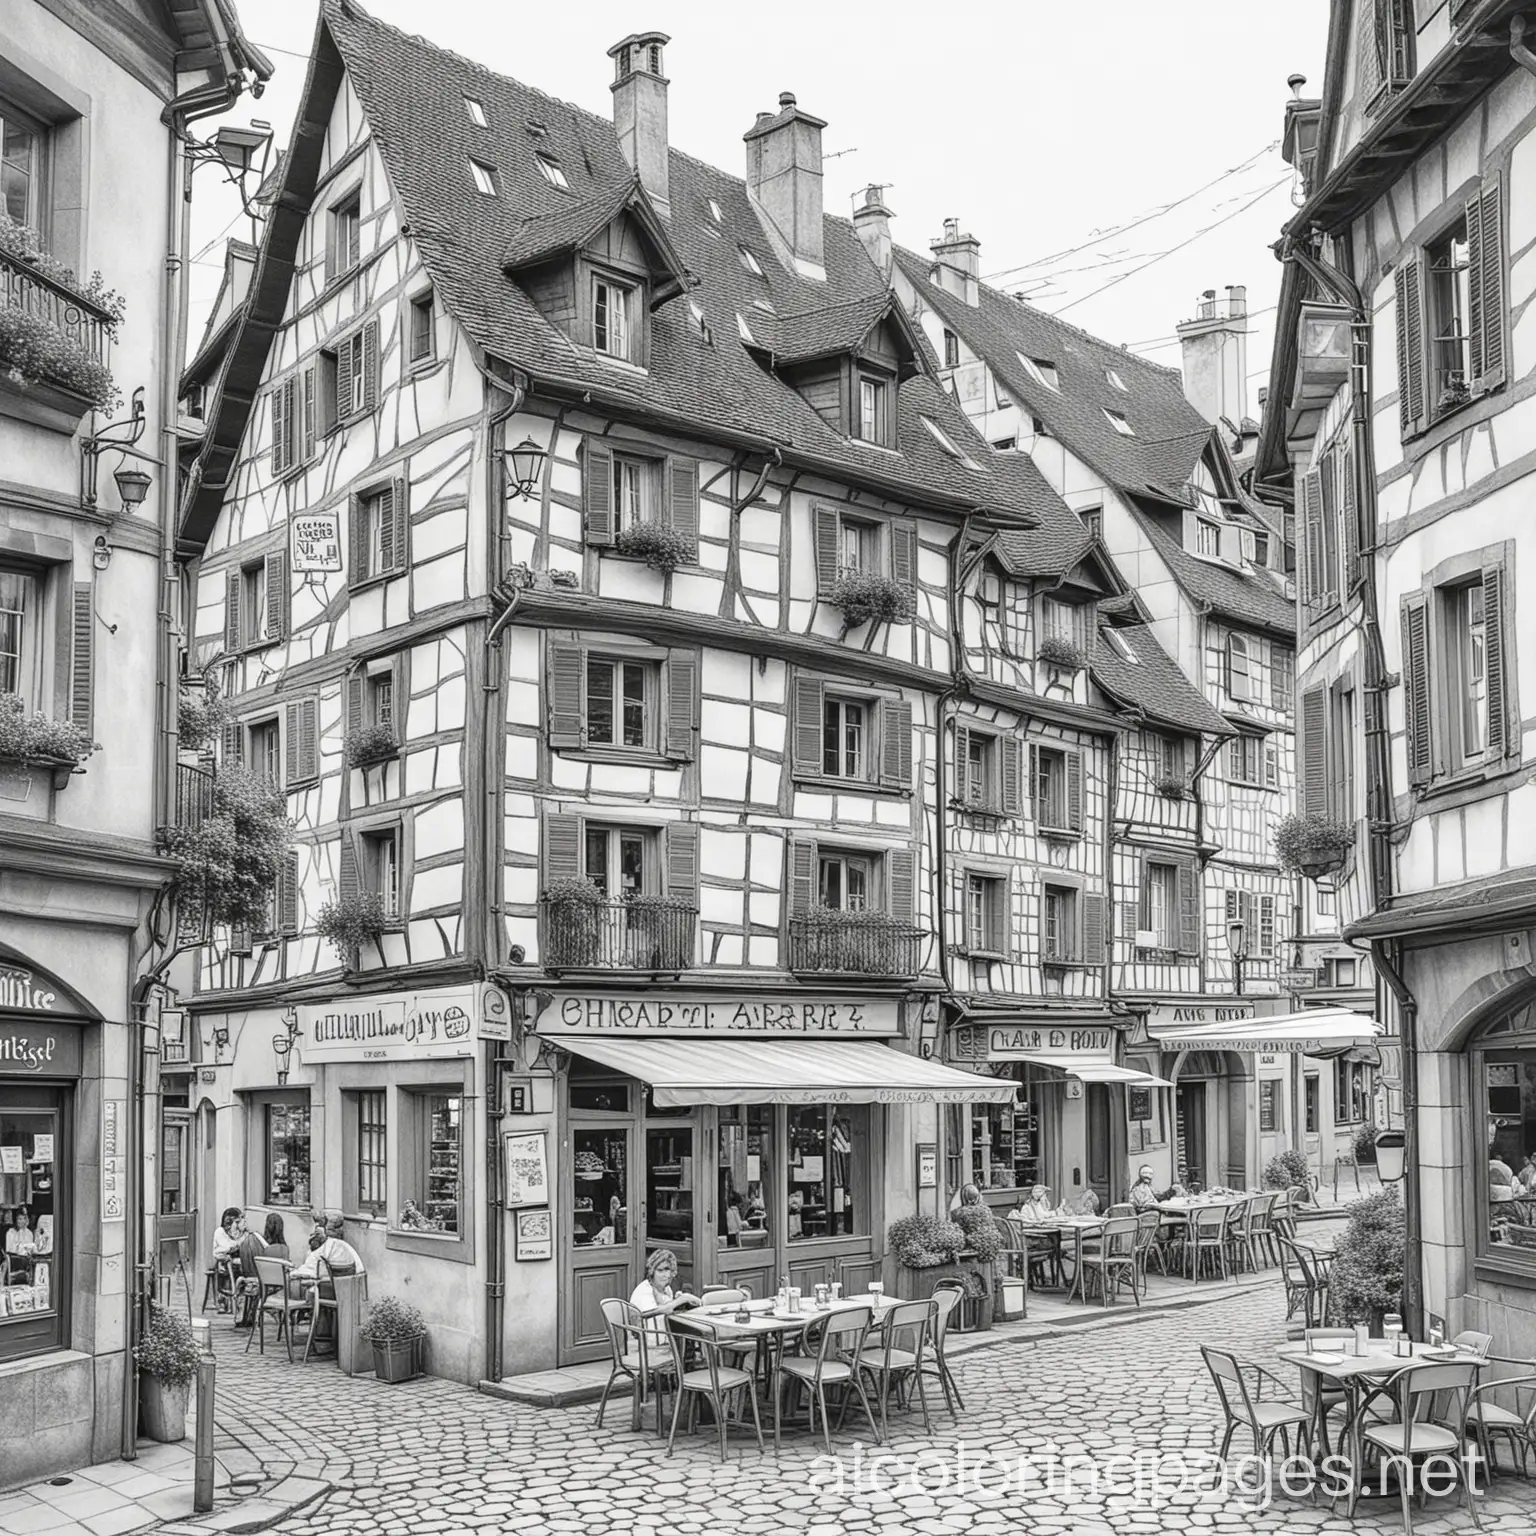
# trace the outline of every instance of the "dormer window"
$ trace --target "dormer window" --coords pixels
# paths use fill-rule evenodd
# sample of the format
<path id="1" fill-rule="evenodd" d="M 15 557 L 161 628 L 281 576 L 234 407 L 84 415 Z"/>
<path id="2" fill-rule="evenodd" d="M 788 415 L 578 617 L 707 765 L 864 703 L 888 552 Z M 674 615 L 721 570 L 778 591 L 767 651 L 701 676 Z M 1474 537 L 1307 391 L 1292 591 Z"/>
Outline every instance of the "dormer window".
<path id="1" fill-rule="evenodd" d="M 863 441 L 884 446 L 889 444 L 889 385 L 885 380 L 860 374 L 858 396 L 859 406 L 854 435 Z"/>
<path id="2" fill-rule="evenodd" d="M 1124 415 L 1104 408 L 1103 413 L 1116 432 L 1123 436 L 1130 437 L 1136 436 L 1135 431 Z"/>
<path id="3" fill-rule="evenodd" d="M 534 157 L 538 167 L 546 180 L 552 185 L 561 190 L 569 190 L 569 182 L 561 166 L 554 158 L 537 152 Z"/>
<path id="4" fill-rule="evenodd" d="M 959 338 L 955 333 L 946 328 L 943 332 L 943 341 L 944 365 L 947 369 L 959 366 Z"/>
<path id="5" fill-rule="evenodd" d="M 757 277 L 764 277 L 764 270 L 755 254 L 747 246 L 739 246 L 739 257 L 743 268 Z"/>
<path id="6" fill-rule="evenodd" d="M 1016 355 L 1022 365 L 1034 380 L 1053 392 L 1060 393 L 1059 375 L 1055 364 L 1049 361 L 1031 358 L 1018 351 Z"/>
<path id="7" fill-rule="evenodd" d="M 465 108 L 469 119 L 476 127 L 488 127 L 488 121 L 482 104 L 479 100 L 465 96 L 464 101 Z"/>
<path id="8" fill-rule="evenodd" d="M 593 275 L 592 286 L 593 342 L 596 350 L 610 357 L 627 361 L 631 359 L 631 306 L 634 290 L 605 275 Z"/>
<path id="9" fill-rule="evenodd" d="M 486 196 L 497 196 L 495 173 L 491 167 L 471 157 L 468 163 L 473 182 L 478 192 Z"/>
<path id="10" fill-rule="evenodd" d="M 1211 558 L 1221 558 L 1221 525 L 1204 518 L 1197 518 L 1195 530 L 1196 540 L 1195 554 Z"/>

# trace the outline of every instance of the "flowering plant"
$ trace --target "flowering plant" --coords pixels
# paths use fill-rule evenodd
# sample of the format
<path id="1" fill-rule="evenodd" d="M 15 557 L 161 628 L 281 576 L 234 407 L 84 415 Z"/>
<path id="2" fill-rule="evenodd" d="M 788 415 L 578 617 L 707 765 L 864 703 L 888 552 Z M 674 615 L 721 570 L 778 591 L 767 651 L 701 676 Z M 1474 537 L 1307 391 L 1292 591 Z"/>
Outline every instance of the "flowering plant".
<path id="1" fill-rule="evenodd" d="M 416 1339 L 426 1332 L 424 1317 L 416 1308 L 394 1297 L 384 1297 L 372 1305 L 363 1331 L 372 1342 L 403 1342 Z"/>
<path id="2" fill-rule="evenodd" d="M 850 571 L 840 576 L 827 595 L 828 603 L 842 611 L 849 628 L 856 628 L 867 622 L 904 622 L 912 616 L 914 609 L 913 595 L 909 588 L 889 577 L 874 572 Z"/>
<path id="3" fill-rule="evenodd" d="M 372 724 L 359 729 L 346 737 L 346 752 L 348 763 L 355 767 L 373 763 L 393 756 L 398 750 L 398 742 L 393 727 L 387 724 Z"/>
<path id="4" fill-rule="evenodd" d="M 316 915 L 315 930 L 330 942 L 345 965 L 351 965 L 358 949 L 363 943 L 377 940 L 389 927 L 389 917 L 382 897 L 378 892 L 367 891 L 345 896 L 338 896 L 323 904 Z"/>
<path id="5" fill-rule="evenodd" d="M 57 720 L 41 715 L 26 716 L 22 699 L 17 694 L 0 694 L 0 761 L 79 763 L 97 747 L 88 731 L 68 720 Z"/>
<path id="6" fill-rule="evenodd" d="M 1289 814 L 1279 822 L 1273 834 L 1275 852 L 1282 866 L 1306 874 L 1340 868 L 1355 843 L 1355 828 L 1351 823 L 1334 820 L 1318 812 Z"/>
<path id="7" fill-rule="evenodd" d="M 134 1349 L 134 1359 L 140 1370 L 154 1379 L 173 1386 L 188 1382 L 194 1377 L 201 1354 L 189 1323 L 173 1312 L 155 1307 L 151 1312 L 146 1330 Z"/>
<path id="8" fill-rule="evenodd" d="M 622 555 L 644 560 L 647 565 L 658 571 L 670 572 L 696 558 L 696 552 L 692 544 L 680 533 L 668 525 L 654 522 L 640 522 L 623 529 L 616 540 L 616 550 Z"/>
<path id="9" fill-rule="evenodd" d="M 1037 658 L 1050 665 L 1074 671 L 1082 670 L 1087 664 L 1086 654 L 1078 645 L 1064 636 L 1049 634 L 1042 637 L 1037 646 Z"/>
<path id="10" fill-rule="evenodd" d="M 209 687 L 183 686 L 179 693 L 177 719 L 179 749 L 189 752 L 202 752 L 211 748 L 217 740 L 228 713 L 227 701 Z"/>

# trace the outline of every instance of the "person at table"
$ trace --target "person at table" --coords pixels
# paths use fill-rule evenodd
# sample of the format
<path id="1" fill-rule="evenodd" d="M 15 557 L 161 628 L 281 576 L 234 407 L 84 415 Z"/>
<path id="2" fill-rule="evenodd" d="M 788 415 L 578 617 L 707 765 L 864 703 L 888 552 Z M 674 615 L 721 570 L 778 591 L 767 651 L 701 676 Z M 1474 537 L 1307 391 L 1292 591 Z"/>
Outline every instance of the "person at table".
<path id="1" fill-rule="evenodd" d="M 240 1208 L 231 1207 L 224 1210 L 220 1219 L 220 1224 L 213 1237 L 213 1259 L 216 1264 L 222 1260 L 228 1260 L 238 1251 L 240 1237 L 244 1224 L 244 1216 Z"/>
<path id="2" fill-rule="evenodd" d="M 1044 1222 L 1049 1220 L 1053 1214 L 1049 1188 L 1041 1183 L 1031 1187 L 1029 1199 L 1021 1204 L 1013 1214 L 1014 1218 L 1024 1222 Z"/>
<path id="3" fill-rule="evenodd" d="M 267 1215 L 261 1236 L 263 1256 L 286 1261 L 290 1261 L 290 1251 L 286 1239 L 285 1224 L 282 1216 L 275 1210 Z"/>
<path id="4" fill-rule="evenodd" d="M 745 1224 L 743 1213 L 743 1200 L 739 1191 L 731 1190 L 727 1197 L 725 1213 L 726 1239 L 728 1247 L 740 1247 L 740 1234 Z"/>
<path id="5" fill-rule="evenodd" d="M 645 1276 L 632 1292 L 629 1302 L 647 1319 L 646 1328 L 651 1347 L 665 1349 L 667 1345 L 665 1330 L 660 1318 L 680 1307 L 691 1307 L 699 1304 L 699 1298 L 691 1293 L 674 1291 L 674 1286 L 678 1273 L 677 1258 L 668 1248 L 656 1248 L 647 1257 Z"/>
<path id="6" fill-rule="evenodd" d="M 1506 1203 L 1515 1199 L 1516 1195 L 1514 1173 L 1507 1163 L 1494 1154 L 1489 1161 L 1489 1198 L 1492 1203 Z"/>
<path id="7" fill-rule="evenodd" d="M 365 1274 L 365 1266 L 359 1254 L 344 1238 L 344 1222 L 342 1216 L 334 1215 L 326 1219 L 323 1239 L 317 1247 L 313 1247 L 304 1261 L 292 1270 L 290 1277 L 303 1280 L 313 1280 L 317 1276 L 319 1260 L 324 1260 L 332 1271 L 349 1268 L 357 1275 Z"/>

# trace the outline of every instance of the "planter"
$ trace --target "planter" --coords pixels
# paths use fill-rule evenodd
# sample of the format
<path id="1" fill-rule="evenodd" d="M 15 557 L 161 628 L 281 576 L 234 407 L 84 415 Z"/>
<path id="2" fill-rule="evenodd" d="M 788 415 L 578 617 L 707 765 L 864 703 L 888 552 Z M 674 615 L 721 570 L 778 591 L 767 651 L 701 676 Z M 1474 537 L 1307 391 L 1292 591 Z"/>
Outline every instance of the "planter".
<path id="1" fill-rule="evenodd" d="M 150 1375 L 140 1373 L 140 1429 L 152 1440 L 162 1443 L 178 1442 L 186 1438 L 186 1418 L 191 1382 L 168 1383 Z"/>
<path id="2" fill-rule="evenodd" d="M 0 415 L 41 427 L 66 435 L 73 435 L 85 415 L 95 407 L 93 401 L 68 389 L 41 380 L 24 385 L 18 385 L 8 380 L 4 367 L 0 365 Z"/>
<path id="3" fill-rule="evenodd" d="M 29 776 L 31 771 L 36 770 L 48 776 L 54 791 L 62 790 L 75 770 L 76 764 L 69 759 L 51 758 L 0 758 L 0 771 L 18 779 Z"/>
<path id="4" fill-rule="evenodd" d="M 375 1373 L 379 1380 L 392 1383 L 404 1382 L 422 1374 L 425 1334 L 406 1339 L 371 1340 Z"/>
<path id="5" fill-rule="evenodd" d="M 988 1267 L 973 1263 L 949 1261 L 936 1265 L 913 1268 L 897 1262 L 896 1266 L 896 1282 L 899 1295 L 915 1300 L 926 1299 L 939 1280 L 956 1279 L 966 1281 L 968 1276 L 980 1274 L 987 1285 L 986 1296 L 976 1297 L 967 1293 L 952 1316 L 952 1325 L 965 1332 L 990 1330 L 994 1314 L 993 1286 Z"/>

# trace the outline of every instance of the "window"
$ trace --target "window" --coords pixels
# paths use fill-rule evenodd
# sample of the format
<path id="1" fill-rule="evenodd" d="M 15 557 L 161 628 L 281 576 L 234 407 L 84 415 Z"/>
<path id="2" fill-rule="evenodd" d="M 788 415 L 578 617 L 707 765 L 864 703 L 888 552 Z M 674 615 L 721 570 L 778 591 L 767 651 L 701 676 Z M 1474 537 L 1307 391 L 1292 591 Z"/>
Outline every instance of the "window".
<path id="1" fill-rule="evenodd" d="M 283 784 L 279 720 L 274 718 L 250 725 L 247 729 L 246 763 L 253 772 L 275 787 L 281 788 Z"/>
<path id="2" fill-rule="evenodd" d="M 1090 537 L 1097 540 L 1102 539 L 1102 509 L 1094 507 L 1080 510 L 1079 516 Z"/>
<path id="3" fill-rule="evenodd" d="M 1331 961 L 1331 984 L 1334 988 L 1351 989 L 1358 985 L 1359 962 L 1355 959 L 1339 957 Z"/>
<path id="4" fill-rule="evenodd" d="M 495 173 L 491 167 L 470 156 L 468 164 L 474 186 L 479 193 L 486 196 L 495 196 L 497 191 Z"/>
<path id="5" fill-rule="evenodd" d="M 1247 732 L 1233 738 L 1229 745 L 1229 779 L 1235 783 L 1259 787 L 1264 785 L 1264 742 L 1262 737 Z"/>
<path id="6" fill-rule="evenodd" d="M 1252 552 L 1251 563 L 1260 567 L 1267 567 L 1269 563 L 1270 539 L 1269 533 L 1264 530 L 1253 530 L 1252 535 Z"/>
<path id="7" fill-rule="evenodd" d="M 1366 103 L 1365 110 L 1372 113 L 1388 98 L 1412 80 L 1415 68 L 1415 17 L 1413 0 L 1371 0 L 1374 6 L 1373 37 L 1377 88 Z"/>
<path id="8" fill-rule="evenodd" d="M 369 360 L 365 328 L 356 332 L 341 343 L 338 352 L 338 419 L 349 419 L 369 410 Z"/>
<path id="9" fill-rule="evenodd" d="M 974 462 L 964 455 L 954 441 L 940 425 L 927 415 L 920 415 L 920 419 L 925 428 L 946 454 L 969 467 L 975 468 Z"/>
<path id="10" fill-rule="evenodd" d="M 43 626 L 41 617 L 42 583 L 40 577 L 27 570 L 0 566 L 0 694 L 18 694 L 28 714 L 41 709 L 43 702 Z"/>
<path id="11" fill-rule="evenodd" d="M 888 442 L 887 401 L 888 386 L 881 380 L 862 374 L 859 379 L 859 410 L 855 434 L 860 440 L 883 445 Z"/>
<path id="12" fill-rule="evenodd" d="M 240 611 L 242 643 L 248 646 L 264 643 L 268 634 L 268 606 L 267 565 L 264 560 L 242 566 L 240 575 L 241 583 Z"/>
<path id="13" fill-rule="evenodd" d="M 658 477 L 658 465 L 652 461 L 614 454 L 612 468 L 613 490 L 613 511 L 616 534 L 654 520 L 655 483 Z"/>
<path id="14" fill-rule="evenodd" d="M 1478 1250 L 1491 1249 L 1498 1257 L 1527 1266 L 1531 1261 L 1529 1208 L 1515 1202 L 1529 1195 L 1520 1175 L 1527 1172 L 1527 1157 L 1536 1151 L 1536 1039 L 1532 1038 L 1531 1009 L 1527 1005 L 1487 1027 L 1470 1056 L 1471 1101 L 1466 1120 L 1474 1170 L 1473 1176 L 1484 1208 Z M 1485 1135 L 1486 1153 L 1475 1156 Z"/>
<path id="15" fill-rule="evenodd" d="M 721 1247 L 767 1248 L 780 1218 L 773 1196 L 775 1110 L 771 1105 L 721 1107 L 718 1111 L 718 1153 L 717 1230 Z M 739 1212 L 738 1230 L 732 1233 L 730 1213 L 734 1206 Z"/>
<path id="16" fill-rule="evenodd" d="M 1037 382 L 1053 392 L 1060 393 L 1060 383 L 1058 371 L 1055 364 L 1049 361 L 1031 358 L 1020 352 L 1016 352 L 1019 361 L 1029 375 Z"/>
<path id="17" fill-rule="evenodd" d="M 1221 526 L 1204 518 L 1196 518 L 1196 553 L 1201 556 L 1213 558 L 1221 558 Z"/>
<path id="18" fill-rule="evenodd" d="M 1315 892 L 1316 910 L 1319 917 L 1331 917 L 1335 916 L 1334 903 L 1335 895 L 1333 889 L 1317 883 L 1314 887 Z"/>
<path id="19" fill-rule="evenodd" d="M 996 450 L 1004 452 L 1010 452 L 1016 449 L 1017 443 L 1017 438 L 1011 436 L 994 441 L 992 445 Z"/>
<path id="20" fill-rule="evenodd" d="M 1229 924 L 1238 921 L 1243 922 L 1246 947 L 1246 957 L 1249 962 L 1272 959 L 1275 953 L 1276 935 L 1276 909 L 1274 895 L 1230 888 L 1225 891 L 1225 922 Z"/>
<path id="21" fill-rule="evenodd" d="M 328 275 L 335 277 L 348 272 L 358 265 L 360 258 L 360 194 L 354 191 L 349 197 L 332 208 L 330 218 L 328 254 Z"/>
<path id="22" fill-rule="evenodd" d="M 1369 1118 L 1369 1097 L 1367 1085 L 1367 1066 L 1362 1062 L 1351 1060 L 1346 1056 L 1335 1060 L 1334 1116 L 1335 1124 L 1358 1124 Z"/>
<path id="23" fill-rule="evenodd" d="M 1274 708 L 1289 713 L 1294 709 L 1295 653 L 1289 648 L 1277 644 L 1271 646 L 1271 702 Z"/>
<path id="24" fill-rule="evenodd" d="M 996 743 L 994 739 L 974 732 L 966 732 L 964 761 L 959 767 L 961 798 L 969 804 L 979 806 L 990 805 L 995 797 L 994 791 Z"/>
<path id="25" fill-rule="evenodd" d="M 970 1181 L 982 1190 L 1018 1189 L 1026 1191 L 1040 1179 L 1041 1165 L 1037 1115 L 1026 1102 L 1012 1104 L 990 1105 L 977 1104 L 971 1107 Z"/>
<path id="26" fill-rule="evenodd" d="M 758 277 L 764 277 L 764 270 L 755 254 L 745 246 L 739 246 L 739 253 L 740 262 L 744 269 Z"/>
<path id="27" fill-rule="evenodd" d="M 311 1110 L 306 1094 L 303 1098 L 281 1099 L 273 1098 L 257 1104 L 261 1154 L 262 1193 L 258 1197 L 259 1203 L 301 1210 L 311 1209 Z"/>
<path id="28" fill-rule="evenodd" d="M 1076 910 L 1077 904 L 1077 891 L 1071 887 L 1046 884 L 1043 888 L 1042 938 L 1042 963 L 1069 963 L 1077 958 Z"/>
<path id="29" fill-rule="evenodd" d="M 633 660 L 616 660 L 600 656 L 589 656 L 587 664 L 586 695 L 586 740 L 589 745 L 655 750 L 656 680 L 657 668 L 651 663 Z"/>
<path id="30" fill-rule="evenodd" d="M 872 856 L 852 854 L 834 851 L 821 851 L 818 856 L 817 901 L 821 907 L 839 911 L 856 912 L 879 909 L 880 904 L 875 896 L 875 873 L 877 860 Z"/>
<path id="31" fill-rule="evenodd" d="M 815 1106 L 790 1106 L 786 1116 L 788 1156 L 787 1236 L 790 1242 L 852 1234 L 868 1228 L 862 1195 L 866 1172 L 863 1162 L 867 1139 L 867 1109 L 861 1106 Z"/>
<path id="32" fill-rule="evenodd" d="M 350 578 L 355 585 L 402 572 L 407 565 L 407 525 L 403 482 L 394 481 L 352 497 Z"/>
<path id="33" fill-rule="evenodd" d="M 959 340 L 957 335 L 946 327 L 943 332 L 943 342 L 944 366 L 948 368 L 958 367 L 959 363 Z"/>
<path id="34" fill-rule="evenodd" d="M 1304 1099 L 1305 1133 L 1310 1134 L 1318 1134 L 1320 1126 L 1320 1080 L 1317 1074 L 1309 1073 L 1304 1076 Z"/>
<path id="35" fill-rule="evenodd" d="M 409 325 L 408 352 L 410 363 L 417 364 L 432 360 L 435 354 L 435 306 L 433 290 L 428 291 L 411 299 L 409 307 Z"/>
<path id="36" fill-rule="evenodd" d="M 1008 881 L 1003 877 L 968 872 L 965 877 L 963 917 L 966 947 L 974 955 L 1007 956 L 1010 950 L 1008 919 Z"/>
<path id="37" fill-rule="evenodd" d="M 356 1182 L 355 1209 L 377 1215 L 386 1210 L 387 1200 L 387 1127 L 386 1092 L 381 1089 L 358 1092 L 354 1095 L 356 1110 L 355 1177 Z"/>
<path id="38" fill-rule="evenodd" d="M 1148 861 L 1144 869 L 1139 926 L 1142 931 L 1153 936 L 1151 948 L 1173 952 L 1180 950 L 1179 917 L 1179 867 L 1174 864 Z"/>
<path id="39" fill-rule="evenodd" d="M 1245 636 L 1229 634 L 1226 644 L 1226 682 L 1227 692 L 1234 701 L 1253 701 L 1256 693 L 1250 642 Z"/>
<path id="40" fill-rule="evenodd" d="M 365 890 L 380 898 L 385 916 L 391 922 L 398 921 L 402 915 L 401 835 L 398 827 L 366 830 L 361 836 L 362 878 Z"/>
<path id="41" fill-rule="evenodd" d="M 1153 746 L 1155 771 L 1160 780 L 1184 782 L 1186 773 L 1186 762 L 1185 743 L 1181 737 L 1156 737 Z"/>
<path id="42" fill-rule="evenodd" d="M 0 1361 L 62 1347 L 68 1322 L 68 1267 L 72 1254 L 69 1199 L 75 1150 L 65 1139 L 67 1098 L 62 1090 L 23 1086 L 13 1081 L 0 1087 L 0 1143 L 9 1155 L 0 1170 L 0 1219 L 7 1229 L 6 1250 L 0 1265 L 9 1265 L 8 1283 L 0 1291 L 8 1304 L 0 1312 Z"/>
<path id="43" fill-rule="evenodd" d="M 1485 598 L 1482 582 L 1450 590 L 1446 595 L 1456 691 L 1459 702 L 1456 724 L 1459 754 L 1463 763 L 1480 761 L 1488 741 L 1487 633 Z"/>
<path id="44" fill-rule="evenodd" d="M 463 1096 L 457 1092 L 416 1089 L 400 1091 L 403 1163 L 400 1182 L 402 1211 L 408 1202 L 415 1211 L 399 1225 L 405 1230 L 433 1232 L 457 1236 L 462 1232 L 464 1211 Z"/>
<path id="45" fill-rule="evenodd" d="M 1036 745 L 1031 747 L 1031 793 L 1035 820 L 1039 829 L 1063 832 L 1080 832 L 1082 824 L 1081 758 L 1075 753 Z"/>
<path id="46" fill-rule="evenodd" d="M 1042 598 L 1041 603 L 1041 638 L 1049 637 L 1062 640 L 1075 645 L 1080 644 L 1080 635 L 1084 626 L 1080 622 L 1081 610 L 1078 605 L 1063 602 L 1053 598 Z"/>
<path id="47" fill-rule="evenodd" d="M 43 221 L 41 188 L 44 162 L 45 135 L 42 126 L 0 98 L 0 208 L 16 223 L 40 230 Z"/>
<path id="48" fill-rule="evenodd" d="M 632 289 L 604 277 L 594 277 L 592 288 L 594 346 L 596 350 L 616 359 L 628 360 L 630 356 L 630 301 Z"/>
<path id="49" fill-rule="evenodd" d="M 321 370 L 314 363 L 293 373 L 272 388 L 271 395 L 272 425 L 271 467 L 274 475 L 284 475 L 310 462 L 314 457 L 317 444 L 317 431 L 322 428 L 316 410 L 324 408 L 316 395 L 321 386 Z M 329 388 L 334 392 L 334 374 L 329 374 Z M 331 425 L 327 416 L 325 429 Z"/>
<path id="50" fill-rule="evenodd" d="M 1260 1098 L 1259 1119 L 1260 1132 L 1274 1133 L 1281 1130 L 1279 1091 L 1280 1085 L 1276 1080 L 1260 1080 L 1259 1087 Z"/>
<path id="51" fill-rule="evenodd" d="M 483 105 L 479 100 L 465 96 L 464 103 L 469 120 L 478 127 L 488 127 L 488 122 Z"/>
<path id="52" fill-rule="evenodd" d="M 560 164 L 553 157 L 536 153 L 534 158 L 541 173 L 550 184 L 562 190 L 569 190 L 569 182 Z"/>
<path id="53" fill-rule="evenodd" d="M 839 576 L 864 573 L 878 574 L 881 568 L 880 551 L 881 542 L 879 525 L 845 517 L 840 519 L 837 530 L 838 543 L 837 570 Z"/>
<path id="54" fill-rule="evenodd" d="M 393 664 L 387 662 L 376 666 L 371 664 L 366 674 L 366 707 L 368 723 L 393 730 L 396 720 L 396 672 Z"/>
<path id="55" fill-rule="evenodd" d="M 792 772 L 796 778 L 832 779 L 860 785 L 862 792 L 875 787 L 888 791 L 909 790 L 913 781 L 912 706 L 905 699 L 852 694 L 813 676 L 797 675 L 794 684 L 794 729 L 792 735 Z"/>
<path id="56" fill-rule="evenodd" d="M 606 897 L 616 900 L 632 895 L 653 894 L 656 881 L 655 859 L 651 852 L 655 836 L 649 829 L 616 827 L 589 823 L 583 828 L 583 873 Z"/>
<path id="57" fill-rule="evenodd" d="M 1135 431 L 1124 415 L 1106 408 L 1103 413 L 1116 432 L 1123 436 L 1132 437 L 1136 435 Z"/>
<path id="58" fill-rule="evenodd" d="M 829 777 L 862 780 L 869 778 L 868 734 L 873 707 L 869 702 L 852 700 L 827 694 L 823 699 L 822 772 Z"/>
<path id="59" fill-rule="evenodd" d="M 723 213 L 720 205 L 717 200 L 713 198 L 706 199 L 708 209 L 712 218 L 717 224 L 723 222 Z"/>

